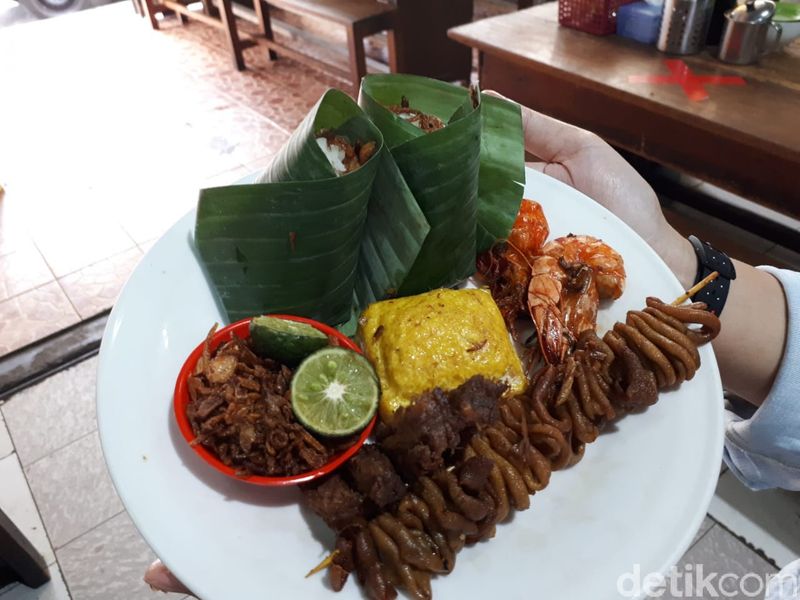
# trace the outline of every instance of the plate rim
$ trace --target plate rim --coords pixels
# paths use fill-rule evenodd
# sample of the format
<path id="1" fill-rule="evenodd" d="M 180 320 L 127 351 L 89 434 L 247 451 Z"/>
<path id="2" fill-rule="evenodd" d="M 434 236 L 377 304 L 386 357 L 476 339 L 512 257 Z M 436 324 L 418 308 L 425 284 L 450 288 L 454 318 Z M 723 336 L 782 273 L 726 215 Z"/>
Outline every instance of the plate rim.
<path id="1" fill-rule="evenodd" d="M 115 470 L 108 456 L 106 432 L 107 414 L 103 407 L 108 408 L 100 399 L 101 380 L 104 372 L 104 367 L 109 355 L 107 349 L 112 343 L 119 323 L 117 301 L 109 315 L 99 348 L 95 400 L 98 429 L 102 451 L 107 470 L 127 514 L 141 535 L 159 559 L 183 582 L 193 579 L 190 573 L 183 573 L 181 568 L 175 569 L 171 568 L 169 557 L 165 558 L 159 549 L 160 544 L 148 534 L 141 515 L 132 508 L 127 488 L 120 482 L 121 476 Z M 641 236 L 620 218 L 603 206 L 578 190 L 560 181 L 526 165 L 526 182 L 531 178 L 539 179 L 557 190 L 568 189 L 567 194 L 578 194 L 595 205 L 612 223 L 640 241 L 644 251 L 664 266 L 677 293 L 683 290 L 678 280 L 663 260 Z M 681 541 L 658 571 L 665 575 L 678 561 L 689 548 L 707 512 L 717 485 L 717 478 L 709 477 L 703 490 L 691 490 L 698 499 L 696 512 Z M 714 464 L 721 464 L 724 444 L 724 400 L 722 383 L 714 350 L 709 343 L 708 348 L 709 359 L 703 363 L 703 369 L 709 370 L 718 405 L 715 422 L 708 424 L 714 428 L 706 432 L 708 441 L 714 438 L 716 442 L 712 456 Z M 123 297 L 136 272 L 143 267 L 143 263 L 151 253 L 167 236 L 197 209 L 192 208 L 176 221 L 148 250 L 127 280 L 118 297 Z M 253 178 L 253 174 L 249 174 L 236 182 L 246 182 Z M 200 598 L 205 596 L 197 589 Z"/>

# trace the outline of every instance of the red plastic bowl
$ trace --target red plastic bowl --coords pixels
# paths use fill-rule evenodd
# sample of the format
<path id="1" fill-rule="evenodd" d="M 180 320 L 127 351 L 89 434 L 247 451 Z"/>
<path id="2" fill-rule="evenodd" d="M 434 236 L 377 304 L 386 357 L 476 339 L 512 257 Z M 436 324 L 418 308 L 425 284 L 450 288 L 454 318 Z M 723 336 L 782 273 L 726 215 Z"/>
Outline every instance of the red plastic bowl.
<path id="1" fill-rule="evenodd" d="M 187 386 L 188 378 L 193 372 L 203 350 L 204 342 L 196 347 L 184 363 L 177 378 L 174 395 L 174 411 L 180 431 L 193 450 L 207 463 L 217 470 L 231 477 L 257 485 L 266 486 L 283 486 L 304 483 L 325 475 L 335 470 L 358 451 L 370 435 L 377 418 L 377 414 L 362 432 L 354 444 L 331 458 L 327 463 L 318 469 L 295 475 L 282 477 L 256 476 L 243 477 L 236 474 L 236 469 L 226 465 L 212 452 L 200 444 L 191 445 L 196 438 L 186 413 L 190 399 Z M 307 318 L 285 315 L 269 315 L 273 317 L 308 324 L 327 335 L 332 344 L 361 353 L 357 345 L 338 331 L 322 323 Z M 249 327 L 250 319 L 244 319 L 223 328 L 216 332 L 211 341 L 210 348 L 212 352 L 222 343 L 231 339 L 233 333 L 244 339 L 249 338 Z"/>

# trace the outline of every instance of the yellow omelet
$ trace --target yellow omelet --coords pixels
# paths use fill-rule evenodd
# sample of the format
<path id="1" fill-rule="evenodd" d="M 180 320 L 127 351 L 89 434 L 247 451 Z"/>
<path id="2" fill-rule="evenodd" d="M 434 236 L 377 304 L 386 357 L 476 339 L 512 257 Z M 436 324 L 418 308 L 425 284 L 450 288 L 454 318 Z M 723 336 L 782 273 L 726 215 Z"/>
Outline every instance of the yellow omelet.
<path id="1" fill-rule="evenodd" d="M 488 291 L 477 289 L 452 290 L 439 289 L 424 294 L 374 303 L 364 311 L 359 321 L 359 332 L 366 355 L 375 367 L 381 386 L 381 418 L 388 421 L 399 407 L 408 405 L 422 392 L 438 387 L 445 390 L 454 389 L 475 375 L 506 382 L 514 394 L 524 391 L 526 381 L 520 360 L 513 347 L 500 312 Z"/>

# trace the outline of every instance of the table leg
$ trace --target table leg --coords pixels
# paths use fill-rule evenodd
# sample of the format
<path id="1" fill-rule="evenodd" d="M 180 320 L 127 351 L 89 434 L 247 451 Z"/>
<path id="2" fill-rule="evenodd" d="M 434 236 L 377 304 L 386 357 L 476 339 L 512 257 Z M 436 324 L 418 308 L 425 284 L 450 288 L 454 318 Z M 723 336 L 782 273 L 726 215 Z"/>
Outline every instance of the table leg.
<path id="1" fill-rule="evenodd" d="M 389 68 L 391 73 L 397 73 L 401 72 L 400 66 L 398 63 L 398 58 L 400 55 L 397 49 L 397 37 L 393 29 L 389 29 L 387 32 L 387 44 Z"/>
<path id="2" fill-rule="evenodd" d="M 207 15 L 216 18 L 220 18 L 219 9 L 214 5 L 213 0 L 201 0 L 203 5 L 204 11 Z"/>
<path id="3" fill-rule="evenodd" d="M 222 6 L 221 15 L 221 19 L 227 34 L 229 44 L 233 55 L 235 68 L 240 71 L 246 69 L 242 48 L 239 37 L 234 14 L 233 15 L 231 0 L 220 0 Z"/>
<path id="4" fill-rule="evenodd" d="M 347 34 L 349 54 L 349 63 L 352 82 L 356 97 L 359 91 L 361 79 L 366 75 L 366 64 L 365 53 L 363 43 L 363 36 L 355 30 L 355 27 L 348 27 Z"/>
<path id="5" fill-rule="evenodd" d="M 270 8 L 266 1 L 262 0 L 254 0 L 254 2 L 257 18 L 261 28 L 261 32 L 265 39 L 271 42 L 274 41 L 274 37 L 271 26 Z M 276 60 L 278 57 L 277 53 L 272 48 L 268 48 L 268 56 L 269 60 Z"/>
<path id="6" fill-rule="evenodd" d="M 145 10 L 148 18 L 150 22 L 151 26 L 154 30 L 159 30 L 159 23 L 156 17 L 156 13 L 155 4 L 153 0 L 143 0 Z"/>
<path id="7" fill-rule="evenodd" d="M 175 14 L 178 20 L 180 26 L 181 25 L 182 26 L 187 24 L 187 17 L 183 14 L 181 12 L 175 11 Z"/>

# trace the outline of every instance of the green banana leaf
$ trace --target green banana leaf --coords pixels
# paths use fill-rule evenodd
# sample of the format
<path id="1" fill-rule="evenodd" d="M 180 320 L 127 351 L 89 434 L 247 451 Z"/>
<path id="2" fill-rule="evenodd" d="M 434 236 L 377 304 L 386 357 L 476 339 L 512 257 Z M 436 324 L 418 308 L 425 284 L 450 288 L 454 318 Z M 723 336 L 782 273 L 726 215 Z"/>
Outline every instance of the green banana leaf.
<path id="1" fill-rule="evenodd" d="M 478 202 L 477 235 L 477 249 L 479 253 L 488 249 L 499 239 L 507 238 L 512 228 L 521 203 L 525 178 L 524 161 L 525 155 L 520 106 L 498 98 L 481 93 L 481 113 L 482 123 Z"/>
<path id="2" fill-rule="evenodd" d="M 520 107 L 446 83 L 409 75 L 374 76 L 365 77 L 358 105 L 341 91 L 329 90 L 312 109 L 256 183 L 201 190 L 194 241 L 208 276 L 231 321 L 259 314 L 281 312 L 311 317 L 335 325 L 350 323 L 369 303 L 396 295 L 407 295 L 457 283 L 474 273 L 475 254 L 509 233 L 522 198 L 523 160 Z M 374 140 L 378 147 L 372 158 L 358 170 L 339 177 L 315 140 L 321 129 L 331 129 L 354 140 Z M 427 134 L 385 108 L 401 102 L 402 95 L 408 97 L 412 107 L 441 118 L 448 126 Z"/>
<path id="3" fill-rule="evenodd" d="M 255 184 L 205 189 L 200 192 L 195 230 L 195 243 L 208 275 L 231 321 L 265 313 L 287 313 L 311 317 L 334 325 L 349 320 L 355 294 L 366 304 L 397 289 L 414 263 L 429 227 L 384 146 L 382 135 L 347 94 L 331 89 L 320 99 Z M 315 140 L 320 129 L 334 129 L 352 139 L 375 140 L 378 145 L 375 155 L 358 170 L 338 177 Z M 394 235 L 379 234 L 395 228 Z"/>
<path id="4" fill-rule="evenodd" d="M 480 142 L 480 113 L 476 110 L 464 111 L 463 106 L 468 96 L 467 90 L 446 83 L 410 75 L 369 75 L 362 80 L 359 102 L 365 112 L 380 129 L 402 174 L 431 228 L 414 265 L 399 290 L 400 295 L 409 295 L 425 291 L 435 287 L 452 285 L 473 274 L 476 249 L 476 227 Z M 446 127 L 427 134 L 390 111 L 387 106 L 400 105 L 404 95 L 414 109 L 437 116 L 447 123 Z M 458 113 L 459 118 L 450 119 Z"/>
<path id="5" fill-rule="evenodd" d="M 358 312 L 372 302 L 397 295 L 399 289 L 415 261 L 430 230 L 430 226 L 390 153 L 386 150 L 382 153 L 379 175 L 375 180 L 368 210 L 367 224 L 363 238 L 355 291 L 355 308 Z"/>
<path id="6" fill-rule="evenodd" d="M 474 273 L 474 255 L 509 234 L 521 202 L 524 176 L 524 153 L 522 144 L 520 108 L 516 105 L 496 98 L 471 93 L 465 88 L 413 75 L 369 75 L 362 80 L 359 103 L 375 125 L 380 129 L 403 176 L 431 227 L 418 258 L 399 291 L 401 295 L 408 295 L 459 282 Z M 404 96 L 412 108 L 437 116 L 448 124 L 443 129 L 426 133 L 395 114 L 387 107 L 400 104 Z"/>

